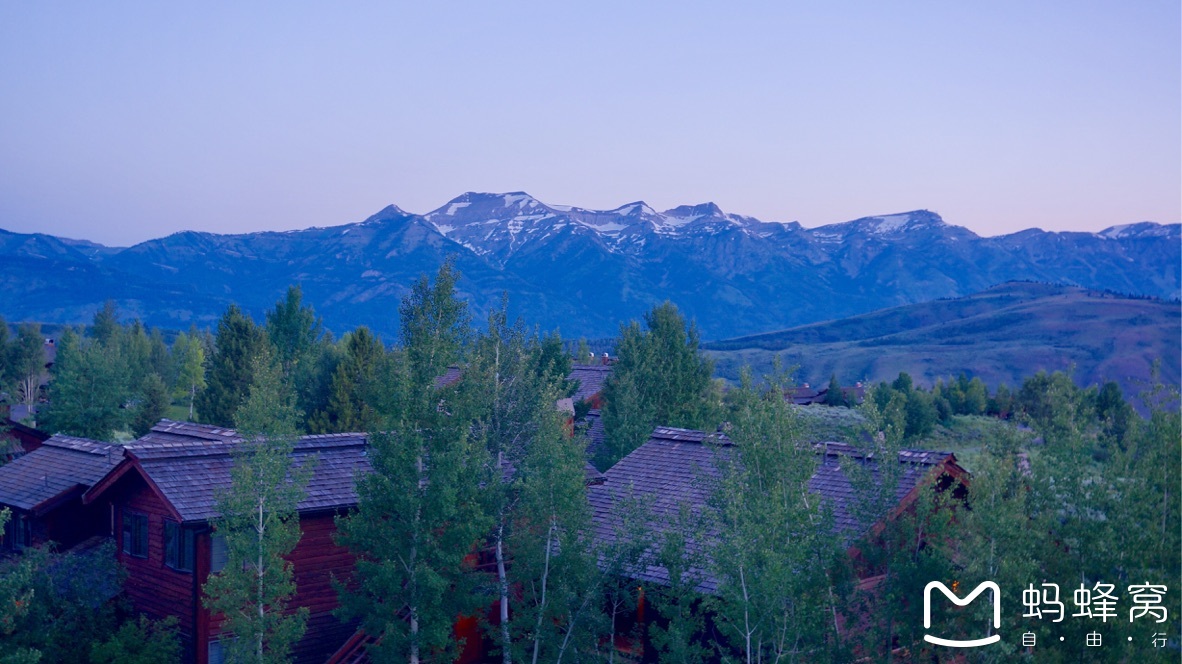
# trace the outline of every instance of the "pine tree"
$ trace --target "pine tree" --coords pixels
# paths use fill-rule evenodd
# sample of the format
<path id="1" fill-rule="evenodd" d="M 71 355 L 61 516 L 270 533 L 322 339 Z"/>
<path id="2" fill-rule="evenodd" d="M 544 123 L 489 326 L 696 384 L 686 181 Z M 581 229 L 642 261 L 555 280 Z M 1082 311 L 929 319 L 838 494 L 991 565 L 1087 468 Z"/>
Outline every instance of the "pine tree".
<path id="1" fill-rule="evenodd" d="M 834 373 L 829 382 L 824 402 L 828 406 L 849 406 L 843 390 Z"/>
<path id="2" fill-rule="evenodd" d="M 147 434 L 156 423 L 166 414 L 169 403 L 167 387 L 162 379 L 156 373 L 151 373 L 142 382 L 140 399 L 133 412 L 131 424 L 132 434 L 137 437 Z"/>
<path id="3" fill-rule="evenodd" d="M 219 321 L 215 347 L 206 375 L 207 387 L 196 399 L 196 407 L 202 422 L 227 427 L 231 426 L 235 414 L 247 397 L 253 380 L 252 369 L 267 343 L 263 331 L 235 305 L 231 304 Z"/>
<path id="4" fill-rule="evenodd" d="M 310 424 L 310 429 L 318 433 L 327 433 L 370 430 L 376 425 L 374 405 L 377 400 L 376 390 L 378 379 L 384 369 L 383 365 L 386 360 L 386 351 L 380 340 L 371 333 L 367 327 L 362 326 L 346 335 L 342 342 L 345 352 L 332 375 L 328 402 L 324 410 L 315 414 Z"/>
<path id="5" fill-rule="evenodd" d="M 115 304 L 113 300 L 107 300 L 101 309 L 96 312 L 91 327 L 89 336 L 97 340 L 100 344 L 108 346 L 114 344 L 122 329 L 119 323 Z"/>
<path id="6" fill-rule="evenodd" d="M 231 475 L 233 487 L 218 497 L 219 517 L 214 521 L 215 534 L 227 539 L 227 563 L 221 571 L 210 576 L 203 588 L 205 608 L 225 616 L 224 628 L 237 638 L 226 640 L 228 662 L 288 662 L 291 649 L 304 633 L 308 614 L 306 606 L 293 611 L 287 608 L 296 590 L 291 563 L 284 559 L 297 545 L 301 535 L 297 508 L 313 469 L 310 460 L 295 466 L 291 455 L 297 440 L 299 416 L 291 391 L 284 381 L 278 364 L 265 351 L 254 359 L 253 378 L 248 398 L 235 415 L 236 426 L 245 439 L 235 458 Z"/>
<path id="7" fill-rule="evenodd" d="M 311 307 L 305 307 L 302 303 L 302 289 L 298 286 L 290 286 L 284 298 L 276 303 L 275 307 L 266 314 L 265 330 L 285 376 L 292 378 L 296 376 L 304 366 L 311 362 L 318 342 L 322 335 L 322 324 Z"/>

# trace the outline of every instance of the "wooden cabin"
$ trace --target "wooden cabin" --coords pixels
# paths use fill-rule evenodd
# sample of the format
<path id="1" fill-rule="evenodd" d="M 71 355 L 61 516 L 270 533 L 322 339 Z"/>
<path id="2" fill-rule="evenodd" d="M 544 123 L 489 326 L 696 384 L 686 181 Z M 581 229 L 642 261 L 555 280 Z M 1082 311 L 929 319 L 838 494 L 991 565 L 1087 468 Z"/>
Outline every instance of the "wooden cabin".
<path id="1" fill-rule="evenodd" d="M 222 661 L 221 619 L 203 608 L 201 589 L 209 574 L 218 571 L 226 562 L 225 541 L 210 528 L 216 518 L 218 497 L 231 487 L 232 454 L 244 441 L 234 430 L 163 420 L 144 437 L 127 445 L 124 460 L 86 493 L 82 502 L 110 512 L 111 532 L 116 540 L 119 559 L 128 571 L 124 592 L 135 609 L 153 618 L 177 616 L 187 661 L 214 664 Z M 353 634 L 357 626 L 340 622 L 331 613 L 339 605 L 332 579 L 346 580 L 352 573 L 355 557 L 334 542 L 336 516 L 356 506 L 355 476 L 368 470 L 365 434 L 332 434 L 302 437 L 294 447 L 293 464 L 314 464 L 304 500 L 298 506 L 302 537 L 288 558 L 292 562 L 296 586 L 292 607 L 307 607 L 310 613 L 305 635 L 292 652 L 293 662 L 322 662 Z"/>
<path id="2" fill-rule="evenodd" d="M 56 434 L 45 440 L 34 450 L 0 466 L 0 507 L 10 508 L 12 515 L 4 530 L 2 548 L 8 552 L 52 542 L 62 549 L 67 549 L 93 536 L 103 534 L 109 530 L 107 513 L 97 506 L 84 505 L 82 495 L 122 460 L 122 448 L 98 441 Z"/>
<path id="3" fill-rule="evenodd" d="M 654 538 L 664 523 L 674 523 L 682 504 L 697 510 L 705 509 L 718 476 L 717 458 L 733 455 L 733 443 L 725 434 L 666 427 L 656 427 L 648 441 L 603 473 L 603 481 L 588 488 L 588 499 L 591 505 L 596 539 L 607 544 L 613 541 L 620 526 L 614 504 L 625 497 L 650 505 Z M 813 445 L 819 464 L 809 483 L 810 491 L 827 504 L 834 517 L 834 537 L 841 539 L 862 582 L 873 585 L 875 571 L 862 564 L 858 543 L 880 530 L 883 522 L 867 525 L 857 518 L 857 493 L 846 470 L 854 463 L 867 468 L 870 477 L 878 481 L 881 461 L 845 443 L 829 442 Z M 913 509 L 922 491 L 931 487 L 953 490 L 952 496 L 963 499 L 968 476 L 952 453 L 922 450 L 902 450 L 895 461 L 899 466 L 893 506 L 885 518 L 890 520 Z M 630 575 L 641 584 L 668 584 L 668 571 L 654 564 Z M 690 574 L 698 580 L 697 592 L 708 595 L 717 593 L 720 581 L 707 569 L 694 569 Z M 623 640 L 617 640 L 616 646 L 634 653 L 645 651 L 644 645 Z M 634 621 L 626 623 L 626 628 L 644 620 L 644 604 L 642 599 Z"/>

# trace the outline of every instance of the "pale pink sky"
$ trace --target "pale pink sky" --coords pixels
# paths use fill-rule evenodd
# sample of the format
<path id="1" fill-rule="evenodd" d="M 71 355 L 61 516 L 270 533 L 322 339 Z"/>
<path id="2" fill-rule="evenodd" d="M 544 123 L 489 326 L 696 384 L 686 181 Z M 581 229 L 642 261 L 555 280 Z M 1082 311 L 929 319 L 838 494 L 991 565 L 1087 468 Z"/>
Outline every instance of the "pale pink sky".
<path id="1" fill-rule="evenodd" d="M 544 202 L 605 209 L 641 199 L 658 209 L 710 200 L 731 212 L 813 226 L 923 207 L 986 236 L 1032 227 L 1094 231 L 1124 222 L 1182 220 L 1182 74 L 1178 1 L 1140 2 L 833 2 L 812 10 L 781 2 L 742 3 L 649 2 L 537 3 L 241 3 L 217 8 L 208 3 L 2 3 L 0 14 L 0 228 L 128 244 L 184 229 L 233 232 L 331 225 L 360 220 L 389 203 L 423 213 L 466 191 L 527 191 Z"/>

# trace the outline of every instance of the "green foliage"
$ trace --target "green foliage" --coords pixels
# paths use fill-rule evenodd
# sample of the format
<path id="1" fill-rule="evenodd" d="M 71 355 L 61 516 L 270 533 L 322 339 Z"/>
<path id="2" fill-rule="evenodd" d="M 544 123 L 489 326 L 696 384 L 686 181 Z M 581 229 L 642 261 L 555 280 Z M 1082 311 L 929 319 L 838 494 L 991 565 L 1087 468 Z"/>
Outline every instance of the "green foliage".
<path id="1" fill-rule="evenodd" d="M 854 647 L 876 659 L 889 660 L 894 649 L 901 647 L 917 652 L 923 649 L 921 603 L 914 599 L 922 596 L 924 587 L 930 580 L 951 580 L 952 561 L 946 550 L 930 543 L 942 543 L 953 537 L 954 490 L 935 491 L 929 482 L 922 485 L 913 506 L 901 513 L 897 511 L 900 483 L 907 469 L 900 461 L 899 452 L 904 449 L 910 424 L 909 407 L 917 395 L 926 396 L 924 392 L 886 389 L 886 403 L 880 408 L 881 398 L 867 399 L 862 410 L 868 424 L 865 434 L 853 439 L 858 455 L 871 461 L 861 462 L 851 459 L 842 463 L 842 468 L 854 489 L 854 509 L 860 534 L 855 544 L 861 555 L 854 568 L 859 578 L 878 577 L 877 584 L 853 593 L 846 603 L 846 614 L 864 617 L 864 629 L 854 635 L 858 641 Z"/>
<path id="2" fill-rule="evenodd" d="M 249 397 L 234 417 L 236 426 L 245 439 L 231 471 L 232 488 L 218 497 L 219 518 L 215 522 L 215 534 L 226 538 L 228 557 L 224 569 L 210 576 L 204 587 L 206 609 L 225 615 L 224 628 L 237 638 L 225 641 L 229 662 L 287 662 L 292 648 L 304 633 L 309 609 L 302 607 L 294 611 L 286 610 L 296 590 L 291 563 L 284 559 L 301 539 L 297 507 L 312 471 L 311 460 L 294 466 L 291 455 L 298 436 L 297 425 L 300 415 L 278 365 L 266 352 L 255 358 Z"/>
<path id="3" fill-rule="evenodd" d="M 598 577 L 586 491 L 582 445 L 567 434 L 563 417 L 552 405 L 559 392 L 551 384 L 535 398 L 534 426 L 509 490 L 514 494 L 509 512 L 507 545 L 514 558 L 506 578 L 512 587 L 521 587 L 521 595 L 509 622 L 512 662 L 560 662 L 564 656 L 575 661 L 596 648 L 593 615 L 598 608 L 587 605 L 586 591 Z"/>
<path id="4" fill-rule="evenodd" d="M 801 425 L 783 398 L 784 381 L 772 376 L 769 390 L 758 392 L 747 377 L 735 398 L 736 408 L 728 436 L 735 442 L 733 447 L 719 449 L 720 482 L 711 503 L 718 520 L 718 540 L 713 550 L 713 568 L 719 580 L 717 600 L 718 624 L 728 651 L 747 662 L 780 659 L 815 661 L 838 647 L 830 616 L 834 610 L 831 579 L 835 543 L 832 533 L 832 522 L 809 491 L 808 483 L 816 468 L 817 454 L 800 439 Z"/>
<path id="5" fill-rule="evenodd" d="M 465 306 L 454 297 L 455 272 L 445 263 L 433 285 L 425 277 L 419 280 L 401 306 L 402 361 L 393 364 L 382 390 L 391 396 L 380 412 L 381 430 L 370 434 L 369 457 L 373 472 L 357 480 L 358 511 L 338 520 L 338 541 L 358 555 L 354 589 L 342 589 L 341 617 L 360 619 L 364 630 L 382 640 L 370 653 L 379 661 L 410 660 L 452 661 L 458 650 L 451 631 L 455 616 L 469 614 L 486 601 L 470 592 L 477 578 L 467 557 L 491 526 L 480 501 L 480 479 L 487 476 L 490 461 L 481 441 L 470 433 L 470 420 L 460 416 L 469 406 L 458 401 L 455 387 L 436 387 L 435 380 L 458 356 L 470 333 Z"/>
<path id="6" fill-rule="evenodd" d="M 232 425 L 235 414 L 249 394 L 255 360 L 267 345 L 264 332 L 233 303 L 219 320 L 214 352 L 209 360 L 206 376 L 207 388 L 196 397 L 196 408 L 202 422 L 227 427 Z"/>
<path id="7" fill-rule="evenodd" d="M 705 637 L 707 604 L 699 588 L 710 562 L 705 548 L 697 544 L 709 541 L 708 523 L 701 513 L 696 513 L 689 505 L 681 504 L 677 515 L 658 536 L 653 557 L 656 564 L 668 571 L 668 585 L 652 585 L 646 598 L 659 614 L 660 619 L 651 621 L 647 632 L 661 662 L 691 664 L 710 660 L 711 651 Z"/>
<path id="8" fill-rule="evenodd" d="M 116 563 L 113 541 L 108 543 L 84 553 L 57 553 L 46 547 L 27 548 L 21 553 L 0 562 L 0 662 L 87 662 L 91 643 L 106 639 L 116 628 L 115 606 L 107 600 L 118 593 L 122 574 Z"/>
<path id="9" fill-rule="evenodd" d="M 332 375 L 327 406 L 323 410 L 315 414 L 309 423 L 310 430 L 316 433 L 328 433 L 371 430 L 376 424 L 376 414 L 372 405 L 377 402 L 378 380 L 386 360 L 386 351 L 380 340 L 371 333 L 368 328 L 361 326 L 346 335 L 342 340 L 345 352 Z"/>
<path id="10" fill-rule="evenodd" d="M 187 398 L 190 421 L 194 416 L 194 406 L 197 396 L 206 387 L 205 374 L 205 354 L 204 345 L 194 329 L 190 334 L 181 333 L 175 341 L 172 350 L 173 362 L 177 372 L 175 381 L 176 389 L 175 395 Z"/>
<path id="11" fill-rule="evenodd" d="M 106 336 L 112 345 L 108 346 L 97 340 L 80 338 L 67 328 L 57 340 L 57 355 L 49 388 L 50 405 L 43 417 L 43 424 L 48 430 L 100 440 L 111 440 L 115 432 L 126 426 L 128 411 L 123 407 L 131 398 L 129 371 L 114 336 Z"/>
<path id="12" fill-rule="evenodd" d="M 181 648 L 176 617 L 172 616 L 160 621 L 153 621 L 141 615 L 138 620 L 130 620 L 125 623 L 108 639 L 93 645 L 90 652 L 90 661 L 94 664 L 176 664 L 181 662 Z"/>
<path id="13" fill-rule="evenodd" d="M 605 384 L 603 416 L 607 456 L 599 462 L 605 467 L 626 455 L 644 442 L 655 425 L 703 429 L 715 424 L 721 410 L 711 380 L 713 363 L 699 352 L 699 336 L 695 325 L 687 323 L 675 306 L 668 301 L 646 313 L 644 331 L 637 322 L 622 326 L 616 349 L 618 360 Z"/>
<path id="14" fill-rule="evenodd" d="M 20 403 L 31 405 L 37 403 L 40 380 L 45 370 L 44 340 L 39 323 L 24 323 L 19 326 L 17 338 L 13 342 L 9 350 L 9 368 L 16 385 L 16 396 Z"/>
<path id="15" fill-rule="evenodd" d="M 107 300 L 101 309 L 95 313 L 89 335 L 99 343 L 106 346 L 113 345 L 121 330 L 114 301 Z"/>
<path id="16" fill-rule="evenodd" d="M 150 373 L 143 381 L 141 389 L 141 398 L 133 410 L 131 425 L 133 435 L 137 437 L 145 435 L 165 414 L 170 403 L 167 386 L 158 374 Z"/>
<path id="17" fill-rule="evenodd" d="M 836 374 L 833 374 L 829 382 L 824 402 L 828 406 L 843 406 L 847 407 L 851 405 L 847 399 L 840 384 L 837 379 Z"/>

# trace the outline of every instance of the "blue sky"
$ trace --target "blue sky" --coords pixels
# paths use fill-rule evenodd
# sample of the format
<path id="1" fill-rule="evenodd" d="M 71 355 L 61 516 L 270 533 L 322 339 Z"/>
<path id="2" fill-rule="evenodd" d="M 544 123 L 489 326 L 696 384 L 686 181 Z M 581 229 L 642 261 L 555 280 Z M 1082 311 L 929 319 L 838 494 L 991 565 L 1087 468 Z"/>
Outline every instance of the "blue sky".
<path id="1" fill-rule="evenodd" d="M 986 236 L 1027 228 L 1090 230 L 1143 220 L 1177 222 L 1182 216 L 1182 21 L 1178 2 L 944 2 L 897 3 L 483 2 L 224 3 L 0 3 L 0 227 L 127 244 L 185 229 L 234 232 L 339 224 L 362 219 L 389 203 L 423 213 L 466 191 L 527 191 L 545 202 L 607 208 L 642 199 L 658 209 L 711 200 L 728 211 L 811 226 L 924 207 Z"/>

